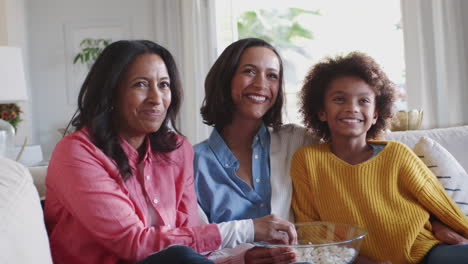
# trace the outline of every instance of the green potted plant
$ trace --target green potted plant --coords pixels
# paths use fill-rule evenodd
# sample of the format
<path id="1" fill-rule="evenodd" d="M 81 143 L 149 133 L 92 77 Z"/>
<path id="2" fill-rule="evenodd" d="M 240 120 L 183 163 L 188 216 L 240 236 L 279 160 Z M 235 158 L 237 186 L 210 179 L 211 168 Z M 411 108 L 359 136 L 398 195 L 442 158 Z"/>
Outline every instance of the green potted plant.
<path id="1" fill-rule="evenodd" d="M 111 43 L 111 39 L 101 39 L 103 38 L 96 39 L 90 38 L 86 38 L 81 41 L 80 46 L 80 51 L 74 58 L 73 63 L 75 64 L 79 62 L 86 65 L 89 69 L 91 66 L 105 47 L 106 47 Z"/>

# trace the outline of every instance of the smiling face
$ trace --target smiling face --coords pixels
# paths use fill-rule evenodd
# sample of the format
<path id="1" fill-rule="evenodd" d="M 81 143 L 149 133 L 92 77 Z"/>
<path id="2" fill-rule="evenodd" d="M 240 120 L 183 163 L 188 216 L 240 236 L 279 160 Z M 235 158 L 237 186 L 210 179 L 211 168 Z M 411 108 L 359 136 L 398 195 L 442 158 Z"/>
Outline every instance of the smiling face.
<path id="1" fill-rule="evenodd" d="M 264 47 L 250 47 L 245 50 L 241 56 L 238 66 L 231 81 L 231 94 L 235 109 L 234 108 L 233 119 L 245 119 L 261 121 L 262 118 L 274 104 L 277 97 L 280 84 L 280 64 L 277 56 L 271 49 Z"/>
<path id="2" fill-rule="evenodd" d="M 369 85 L 361 79 L 356 77 L 349 76 L 345 77 L 341 77 L 332 81 L 326 91 L 324 97 L 324 110 L 319 113 L 319 119 L 327 123 L 330 130 L 332 142 L 336 137 L 357 138 L 365 141 L 367 132 L 377 120 L 378 115 L 375 109 L 375 93 Z"/>
<path id="3" fill-rule="evenodd" d="M 118 98 L 116 108 L 118 116 L 117 120 L 120 135 L 136 148 L 140 146 L 147 134 L 158 131 L 166 116 L 166 114 L 171 102 L 171 95 L 169 75 L 165 64 L 162 58 L 155 54 L 147 53 L 138 56 L 130 63 L 128 69 L 118 87 Z"/>

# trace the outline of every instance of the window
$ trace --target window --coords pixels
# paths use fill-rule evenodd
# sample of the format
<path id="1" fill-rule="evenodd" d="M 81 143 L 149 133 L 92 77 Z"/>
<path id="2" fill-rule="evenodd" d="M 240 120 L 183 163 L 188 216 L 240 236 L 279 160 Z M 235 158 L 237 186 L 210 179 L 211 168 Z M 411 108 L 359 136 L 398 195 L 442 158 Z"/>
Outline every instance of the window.
<path id="1" fill-rule="evenodd" d="M 264 0 L 237 0 L 217 8 L 217 17 L 218 47 L 219 53 L 231 42 L 239 38 L 248 37 L 260 37 L 268 41 L 277 47 L 282 56 L 285 66 L 286 111 L 285 116 L 285 122 L 301 123 L 301 118 L 298 113 L 298 106 L 297 93 L 302 85 L 302 80 L 312 65 L 327 56 L 333 56 L 358 50 L 366 53 L 373 57 L 382 67 L 389 77 L 398 86 L 400 93 L 400 99 L 397 105 L 398 109 L 406 109 L 404 48 L 400 4 L 399 0 L 380 1 L 370 0 L 343 1 L 337 0 L 321 0 L 311 1 L 306 0 L 286 1 Z"/>

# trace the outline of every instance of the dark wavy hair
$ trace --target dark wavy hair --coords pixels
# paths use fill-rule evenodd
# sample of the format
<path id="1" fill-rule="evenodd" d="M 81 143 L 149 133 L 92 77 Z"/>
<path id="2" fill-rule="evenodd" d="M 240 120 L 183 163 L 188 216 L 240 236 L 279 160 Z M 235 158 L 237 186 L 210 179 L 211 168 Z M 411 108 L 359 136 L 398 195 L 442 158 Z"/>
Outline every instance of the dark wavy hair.
<path id="1" fill-rule="evenodd" d="M 182 91 L 179 73 L 171 53 L 163 47 L 153 42 L 146 40 L 121 40 L 108 45 L 98 57 L 87 76 L 81 88 L 78 99 L 78 108 L 70 123 L 77 130 L 87 126 L 90 134 L 91 141 L 109 157 L 115 161 L 122 177 L 125 181 L 132 175 L 127 156 L 120 145 L 117 125 L 119 121 L 113 108 L 117 102 L 118 87 L 133 60 L 140 55 L 149 53 L 159 55 L 163 60 L 167 68 L 170 80 L 171 102 L 166 117 L 158 131 L 149 134 L 150 143 L 153 150 L 164 154 L 180 147 L 181 143 L 177 139 L 177 133 L 181 134 L 174 125 L 180 106 L 182 98 Z"/>
<path id="2" fill-rule="evenodd" d="M 324 99 L 325 93 L 331 82 L 341 77 L 353 76 L 363 80 L 372 88 L 376 95 L 375 107 L 378 114 L 378 118 L 376 122 L 369 130 L 366 136 L 368 139 L 377 138 L 382 131 L 387 127 L 392 116 L 393 105 L 395 100 L 395 89 L 394 85 L 388 78 L 374 59 L 364 53 L 358 52 L 352 52 L 345 56 L 329 57 L 320 62 L 311 68 L 304 80 L 303 86 L 299 94 L 300 106 L 300 113 L 302 114 L 304 124 L 315 134 L 327 142 L 330 138 L 330 132 L 327 122 L 324 122 L 319 119 L 319 112 L 324 109 Z"/>
<path id="3" fill-rule="evenodd" d="M 254 38 L 245 38 L 237 41 L 231 44 L 223 51 L 209 71 L 205 80 L 205 97 L 200 111 L 205 124 L 213 126 L 220 131 L 226 125 L 232 122 L 234 106 L 231 94 L 231 82 L 239 64 L 241 56 L 246 49 L 252 47 L 265 47 L 273 51 L 277 56 L 280 64 L 279 81 L 280 85 L 276 101 L 263 117 L 263 120 L 266 125 L 276 128 L 282 124 L 282 107 L 284 102 L 283 79 L 283 62 L 277 50 L 270 44 L 262 39 Z"/>

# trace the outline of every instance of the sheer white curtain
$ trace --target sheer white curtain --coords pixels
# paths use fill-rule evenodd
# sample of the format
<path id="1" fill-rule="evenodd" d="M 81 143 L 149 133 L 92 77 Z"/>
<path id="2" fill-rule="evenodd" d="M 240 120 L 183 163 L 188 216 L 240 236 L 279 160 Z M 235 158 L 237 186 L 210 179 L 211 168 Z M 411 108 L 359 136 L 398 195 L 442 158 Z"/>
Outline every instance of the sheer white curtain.
<path id="1" fill-rule="evenodd" d="M 468 108 L 467 57 L 468 52 L 465 43 L 468 39 L 468 35 L 465 30 L 468 20 L 463 14 L 468 10 L 468 3 L 462 0 L 401 0 L 403 25 L 404 30 L 408 103 L 408 108 L 419 108 L 424 109 L 423 128 L 446 127 L 460 125 L 468 125 Z"/>
<path id="2" fill-rule="evenodd" d="M 216 58 L 216 33 L 214 4 L 214 0 L 156 0 L 154 3 L 154 11 L 155 37 L 157 42 L 170 50 L 174 56 L 180 71 L 184 94 L 184 98 L 181 107 L 179 122 L 178 126 L 183 134 L 188 137 L 189 141 L 194 144 L 208 138 L 211 128 L 203 124 L 200 113 L 200 109 L 204 96 L 204 80 L 207 73 Z"/>

